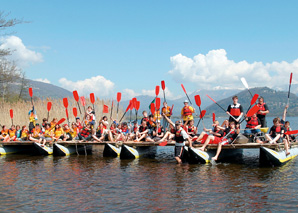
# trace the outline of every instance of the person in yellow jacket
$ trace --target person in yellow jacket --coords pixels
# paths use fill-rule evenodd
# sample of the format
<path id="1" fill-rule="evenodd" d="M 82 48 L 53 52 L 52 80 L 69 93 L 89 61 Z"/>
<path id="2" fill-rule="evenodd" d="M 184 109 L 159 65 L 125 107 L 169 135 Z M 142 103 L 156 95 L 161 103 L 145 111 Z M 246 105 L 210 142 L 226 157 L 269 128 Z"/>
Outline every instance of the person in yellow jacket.
<path id="1" fill-rule="evenodd" d="M 188 100 L 185 100 L 184 102 L 184 106 L 181 111 L 181 118 L 183 121 L 184 124 L 188 119 L 190 121 L 194 119 L 193 117 L 193 113 L 195 113 L 195 109 L 191 106 L 189 106 L 189 104 Z"/>

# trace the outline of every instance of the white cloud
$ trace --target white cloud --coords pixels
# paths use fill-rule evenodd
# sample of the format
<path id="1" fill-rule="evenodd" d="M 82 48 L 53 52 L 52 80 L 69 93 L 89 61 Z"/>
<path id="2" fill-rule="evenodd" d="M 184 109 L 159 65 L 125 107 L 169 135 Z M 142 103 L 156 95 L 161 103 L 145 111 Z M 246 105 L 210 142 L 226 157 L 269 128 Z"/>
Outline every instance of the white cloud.
<path id="1" fill-rule="evenodd" d="M 45 79 L 39 78 L 40 79 L 35 79 L 35 81 L 37 81 L 50 84 L 51 83 L 46 77 Z"/>
<path id="2" fill-rule="evenodd" d="M 141 92 L 141 94 L 134 91 L 135 90 L 129 89 L 124 89 L 122 95 L 123 99 L 126 100 L 132 99 L 134 97 L 141 95 L 146 95 L 154 97 L 156 96 L 155 91 L 155 89 L 151 90 L 144 90 L 144 88 Z M 181 96 L 174 95 L 167 87 L 165 89 L 166 99 L 172 100 L 181 98 Z M 160 88 L 159 97 L 163 98 L 163 92 Z"/>
<path id="3" fill-rule="evenodd" d="M 90 93 L 94 93 L 99 97 L 106 97 L 111 96 L 113 95 L 114 83 L 111 81 L 106 79 L 102 76 L 96 76 L 88 79 L 81 80 L 74 82 L 64 78 L 59 79 L 59 82 L 63 88 L 67 89 L 71 91 L 76 90 L 78 91 L 79 95 L 89 95 Z"/>
<path id="4" fill-rule="evenodd" d="M 191 58 L 186 57 L 181 54 L 171 57 L 171 61 L 173 69 L 168 72 L 176 82 L 190 82 L 196 84 L 201 88 L 211 89 L 216 87 L 229 88 L 244 88 L 239 78 L 244 77 L 247 81 L 249 87 L 256 87 L 267 86 L 271 87 L 286 83 L 288 83 L 290 74 L 292 71 L 294 76 L 298 74 L 298 58 L 291 63 L 283 61 L 281 62 L 275 62 L 263 64 L 262 62 L 257 62 L 249 63 L 245 61 L 236 62 L 227 58 L 227 52 L 223 49 L 209 51 L 206 55 L 199 54 Z M 293 79 L 293 83 L 298 82 Z"/>
<path id="5" fill-rule="evenodd" d="M 10 55 L 6 57 L 10 60 L 14 60 L 18 67 L 23 68 L 31 64 L 39 63 L 43 61 L 42 54 L 34 51 L 30 50 L 25 46 L 20 38 L 15 36 L 10 36 L 8 37 L 4 37 L 0 38 L 0 49 L 8 49 L 12 51 L 11 55 Z"/>
<path id="6" fill-rule="evenodd" d="M 129 100 L 135 97 L 140 95 L 140 94 L 135 92 L 134 90 L 130 89 L 124 89 L 122 93 L 122 99 L 125 100 Z"/>

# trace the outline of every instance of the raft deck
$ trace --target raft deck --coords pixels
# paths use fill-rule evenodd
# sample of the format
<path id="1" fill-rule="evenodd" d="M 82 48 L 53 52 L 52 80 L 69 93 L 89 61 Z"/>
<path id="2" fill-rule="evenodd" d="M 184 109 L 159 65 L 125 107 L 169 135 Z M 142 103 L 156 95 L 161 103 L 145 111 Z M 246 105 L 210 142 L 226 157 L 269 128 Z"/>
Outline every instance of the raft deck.
<path id="1" fill-rule="evenodd" d="M 270 143 L 265 144 L 251 143 L 247 143 L 245 144 L 230 144 L 222 146 L 223 149 L 257 149 L 261 147 L 264 147 L 272 149 L 277 149 L 283 147 L 283 144 L 268 144 Z M 113 142 L 107 141 L 101 142 L 85 141 L 87 142 L 71 141 L 58 141 L 57 143 L 65 146 L 70 145 L 104 145 L 107 143 L 114 145 L 116 145 L 120 142 Z M 121 142 L 124 144 L 130 146 L 138 147 L 155 146 L 159 146 L 159 142 L 140 142 L 128 141 L 126 142 Z M 0 142 L 0 145 L 7 146 L 12 146 L 17 145 L 15 146 L 24 145 L 33 146 L 34 142 L 30 141 L 26 141 L 22 142 L 12 141 L 14 142 Z M 206 149 L 217 149 L 218 144 L 209 144 Z M 174 146 L 176 142 L 172 141 L 168 142 L 166 146 Z M 192 146 L 198 148 L 202 146 L 202 144 L 195 144 Z M 296 142 L 291 144 L 291 146 L 298 145 L 298 142 Z M 186 142 L 186 145 L 188 145 L 188 142 Z"/>

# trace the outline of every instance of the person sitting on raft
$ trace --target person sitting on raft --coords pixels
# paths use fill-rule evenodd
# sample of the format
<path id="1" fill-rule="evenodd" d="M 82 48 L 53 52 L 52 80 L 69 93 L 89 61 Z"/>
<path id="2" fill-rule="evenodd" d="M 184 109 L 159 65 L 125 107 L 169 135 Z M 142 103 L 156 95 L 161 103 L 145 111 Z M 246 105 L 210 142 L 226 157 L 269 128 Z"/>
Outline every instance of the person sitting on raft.
<path id="1" fill-rule="evenodd" d="M 218 160 L 218 158 L 221 152 L 223 144 L 224 145 L 231 144 L 236 138 L 238 135 L 240 131 L 239 125 L 237 126 L 236 126 L 234 121 L 231 121 L 229 124 L 229 128 L 227 128 L 224 132 L 224 136 L 218 144 L 218 146 L 216 154 L 213 158 L 212 156 L 212 160 Z"/>
<path id="2" fill-rule="evenodd" d="M 185 146 L 185 141 L 188 141 L 189 145 L 189 147 L 192 147 L 192 142 L 190 139 L 190 138 L 186 132 L 182 127 L 182 122 L 179 120 L 175 122 L 175 124 L 164 114 L 162 114 L 167 121 L 172 125 L 175 126 L 175 136 L 174 140 L 176 141 L 175 146 L 175 160 L 180 164 L 182 163 L 182 159 L 184 154 Z"/>
<path id="3" fill-rule="evenodd" d="M 88 123 L 85 127 L 83 127 L 82 131 L 78 134 L 78 138 L 80 141 L 80 142 L 84 141 L 88 141 L 91 140 L 92 136 L 92 123 Z"/>
<path id="4" fill-rule="evenodd" d="M 62 127 L 58 124 L 56 124 L 54 129 L 53 132 L 54 132 L 53 139 L 55 141 L 62 141 L 64 138 L 64 131 Z"/>
<path id="5" fill-rule="evenodd" d="M 219 125 L 219 123 L 216 119 L 214 122 L 214 130 L 204 128 L 206 129 L 203 130 L 207 131 L 205 132 L 205 135 L 203 131 L 200 136 L 203 135 L 203 137 L 201 141 L 201 143 L 204 143 L 202 147 L 198 148 L 202 151 L 204 151 L 207 145 L 210 144 L 217 144 L 221 142 L 221 138 L 224 134 L 223 130 L 222 129 Z M 209 132 L 210 135 L 208 135 L 206 132 L 208 132 Z"/>
<path id="6" fill-rule="evenodd" d="M 23 126 L 22 127 L 21 134 L 20 138 L 17 139 L 20 141 L 28 141 L 29 137 L 29 130 L 28 130 L 26 125 L 25 125 Z"/>
<path id="7" fill-rule="evenodd" d="M 35 125 L 35 128 L 33 128 L 30 135 L 29 136 L 29 140 L 32 141 L 37 142 L 41 144 L 44 144 L 45 143 L 45 139 L 43 135 L 43 133 L 41 129 L 39 124 L 37 122 Z"/>
<path id="8" fill-rule="evenodd" d="M 212 125 L 213 128 L 211 129 L 207 129 L 204 127 L 203 131 L 201 133 L 198 138 L 197 138 L 195 143 L 197 143 L 204 144 L 206 141 L 209 135 L 208 136 L 208 132 L 209 134 L 214 136 L 221 137 L 222 134 L 223 136 L 223 131 L 222 127 L 219 126 L 219 122 L 216 120 L 215 119 Z"/>
<path id="9" fill-rule="evenodd" d="M 16 141 L 17 137 L 16 132 L 18 130 L 15 129 L 15 125 L 12 125 L 8 132 L 9 132 L 9 138 L 10 136 L 9 141 Z"/>
<path id="10" fill-rule="evenodd" d="M 0 136 L 0 140 L 2 140 L 4 142 L 8 142 L 10 138 L 9 135 L 8 130 L 4 124 L 2 127 L 1 135 Z"/>
<path id="11" fill-rule="evenodd" d="M 153 139 L 155 141 L 160 141 L 161 139 L 162 137 L 163 139 L 164 134 L 164 130 L 162 126 L 161 125 L 160 121 L 157 121 L 157 125 L 154 132 Z"/>
<path id="12" fill-rule="evenodd" d="M 148 121 L 147 123 L 144 119 L 141 124 L 141 126 L 139 126 L 139 130 L 136 138 L 134 141 L 135 142 L 146 141 L 148 142 L 153 140 L 149 137 L 148 132 L 149 134 L 149 129 L 147 125 Z"/>
<path id="13" fill-rule="evenodd" d="M 143 114 L 143 118 L 141 120 L 141 125 L 143 121 L 144 121 L 148 122 L 149 120 L 148 114 L 147 111 L 143 111 L 142 114 Z"/>
<path id="14" fill-rule="evenodd" d="M 245 134 L 254 134 L 259 133 L 261 132 L 260 127 L 261 127 L 261 123 L 258 117 L 257 116 L 256 112 L 253 116 L 249 117 L 245 117 L 245 119 L 247 122 L 246 129 L 244 131 Z"/>
<path id="15" fill-rule="evenodd" d="M 270 144 L 280 143 L 284 143 L 285 151 L 286 151 L 286 155 L 288 155 L 290 154 L 289 149 L 289 142 L 284 137 L 284 133 L 285 131 L 281 123 L 280 122 L 280 117 L 279 119 L 278 117 L 273 119 L 273 124 L 274 124 L 270 129 L 269 134 L 265 134 L 266 139 L 267 139 Z"/>
<path id="16" fill-rule="evenodd" d="M 53 129 L 51 128 L 51 124 L 48 123 L 45 125 L 45 129 L 44 134 L 45 140 L 46 142 L 50 142 L 50 144 L 53 140 L 54 133 L 53 135 Z M 42 144 L 45 145 L 45 144 L 46 143 Z"/>
<path id="17" fill-rule="evenodd" d="M 161 143 L 162 142 L 166 140 L 170 140 L 169 141 L 173 139 L 175 136 L 175 128 L 171 123 L 169 126 L 169 130 L 167 131 L 166 132 L 161 140 L 157 141 Z"/>
<path id="18" fill-rule="evenodd" d="M 197 128 L 194 124 L 194 120 L 187 120 L 184 125 L 186 128 L 185 128 L 187 133 L 190 137 L 190 139 L 192 139 L 196 137 L 197 133 Z"/>

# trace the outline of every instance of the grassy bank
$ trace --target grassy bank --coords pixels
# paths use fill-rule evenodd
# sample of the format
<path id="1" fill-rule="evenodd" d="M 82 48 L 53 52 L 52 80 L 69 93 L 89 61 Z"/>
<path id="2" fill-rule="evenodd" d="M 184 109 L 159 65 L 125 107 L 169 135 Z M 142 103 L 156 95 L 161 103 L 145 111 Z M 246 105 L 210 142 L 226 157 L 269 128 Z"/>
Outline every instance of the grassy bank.
<path id="1" fill-rule="evenodd" d="M 32 105 L 30 101 L 21 101 L 13 103 L 7 102 L 0 102 L 0 125 L 6 125 L 10 127 L 12 123 L 10 116 L 10 109 L 13 109 L 13 124 L 18 125 L 29 125 L 29 117 L 28 112 L 32 109 Z M 66 118 L 66 114 L 62 99 L 53 99 L 43 100 L 37 99 L 39 100 L 34 100 L 34 106 L 36 110 L 38 118 L 37 122 L 42 124 L 42 119 L 47 117 L 48 113 L 47 108 L 47 102 L 50 101 L 52 102 L 52 107 L 49 114 L 49 122 L 54 118 L 58 118 L 58 120 L 62 118 Z M 108 116 L 110 119 L 111 105 L 111 101 L 107 100 L 100 100 L 98 97 L 95 102 L 95 106 L 96 118 L 98 120 L 104 115 Z M 69 118 L 70 122 L 75 121 L 73 113 L 73 107 L 76 107 L 78 112 L 78 116 L 82 118 L 76 102 L 72 99 L 68 99 L 69 106 L 68 107 Z M 109 113 L 105 114 L 102 113 L 104 104 L 109 106 Z M 113 118 L 116 118 L 116 107 L 117 105 L 114 100 Z M 89 99 L 86 99 L 86 107 L 92 105 Z M 123 110 L 119 108 L 119 118 L 122 116 Z M 84 107 L 80 103 L 81 110 L 83 114 L 84 111 Z"/>

